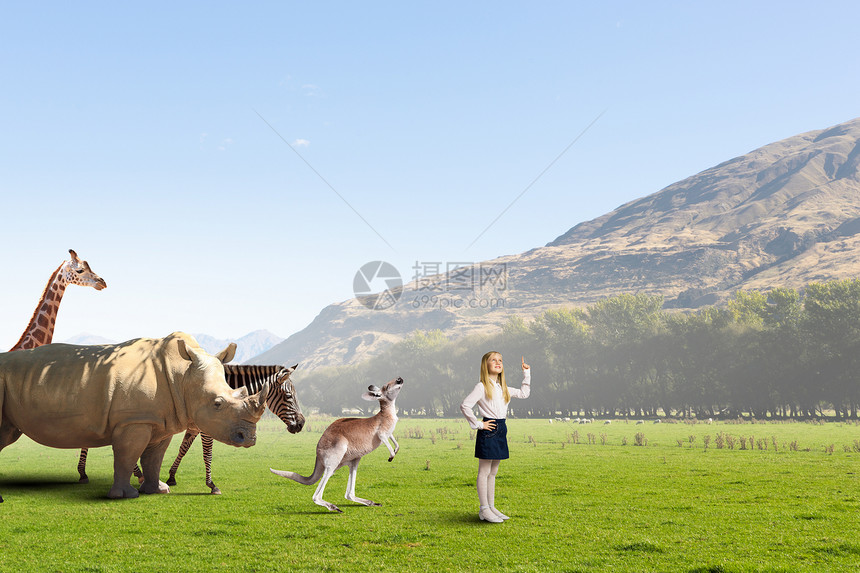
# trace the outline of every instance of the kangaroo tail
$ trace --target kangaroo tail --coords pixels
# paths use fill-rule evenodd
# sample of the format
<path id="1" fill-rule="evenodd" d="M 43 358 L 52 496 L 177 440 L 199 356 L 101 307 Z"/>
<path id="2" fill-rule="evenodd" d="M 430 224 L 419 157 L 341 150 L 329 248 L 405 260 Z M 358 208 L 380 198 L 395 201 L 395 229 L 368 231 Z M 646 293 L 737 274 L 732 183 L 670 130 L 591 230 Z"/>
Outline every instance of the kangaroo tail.
<path id="1" fill-rule="evenodd" d="M 309 476 L 305 477 L 295 472 L 278 470 L 270 468 L 270 471 L 274 474 L 291 479 L 303 485 L 310 485 L 316 483 L 322 476 L 324 472 L 324 467 L 321 460 L 317 459 L 315 465 L 313 473 Z"/>

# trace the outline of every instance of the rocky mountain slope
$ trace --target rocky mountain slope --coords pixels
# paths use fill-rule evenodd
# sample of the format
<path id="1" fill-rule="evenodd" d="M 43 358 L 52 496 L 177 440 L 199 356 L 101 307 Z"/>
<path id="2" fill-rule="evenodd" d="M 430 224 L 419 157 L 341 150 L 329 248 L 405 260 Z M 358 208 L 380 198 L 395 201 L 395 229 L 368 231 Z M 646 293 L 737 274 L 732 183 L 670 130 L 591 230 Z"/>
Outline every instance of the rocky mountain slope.
<path id="1" fill-rule="evenodd" d="M 453 337 L 500 328 L 512 313 L 527 319 L 551 307 L 584 305 L 620 293 L 662 294 L 667 307 L 689 309 L 723 302 L 737 290 L 765 289 L 775 286 L 801 287 L 811 282 L 860 276 L 860 118 L 827 129 L 801 134 L 755 150 L 676 183 L 656 193 L 631 202 L 599 218 L 579 224 L 545 246 L 517 255 L 502 257 L 447 275 L 405 285 L 396 303 L 387 308 L 371 310 L 355 299 L 327 306 L 309 326 L 250 362 L 300 361 L 306 367 L 347 364 L 371 356 L 415 330 L 441 329 Z"/>
<path id="2" fill-rule="evenodd" d="M 249 359 L 266 351 L 285 340 L 265 330 L 257 330 L 237 339 L 219 339 L 206 334 L 196 333 L 192 335 L 205 350 L 210 353 L 217 353 L 227 347 L 230 342 L 237 342 L 237 351 L 232 363 L 237 364 L 243 363 Z M 88 333 L 82 333 L 62 341 L 65 343 L 87 345 L 115 344 L 117 341 Z"/>
<path id="3" fill-rule="evenodd" d="M 252 358 L 270 349 L 285 339 L 277 336 L 266 330 L 258 330 L 247 334 L 236 340 L 218 339 L 205 334 L 193 334 L 200 346 L 210 353 L 215 353 L 219 352 L 228 346 L 231 341 L 237 343 L 237 351 L 232 363 L 237 364 L 241 364 Z"/>

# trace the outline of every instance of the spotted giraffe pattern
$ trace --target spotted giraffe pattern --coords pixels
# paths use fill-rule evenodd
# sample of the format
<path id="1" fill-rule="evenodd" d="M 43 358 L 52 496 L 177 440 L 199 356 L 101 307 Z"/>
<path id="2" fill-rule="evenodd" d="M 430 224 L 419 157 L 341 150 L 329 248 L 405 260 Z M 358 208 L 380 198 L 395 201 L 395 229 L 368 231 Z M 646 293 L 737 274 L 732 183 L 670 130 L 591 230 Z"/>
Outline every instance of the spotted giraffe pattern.
<path id="1" fill-rule="evenodd" d="M 74 250 L 69 249 L 71 260 L 63 262 L 52 274 L 46 286 L 41 298 L 27 327 L 18 342 L 9 351 L 35 348 L 42 345 L 51 343 L 59 307 L 67 286 L 71 284 L 92 287 L 99 291 L 107 287 L 106 282 L 92 271 L 87 261 L 80 259 Z"/>

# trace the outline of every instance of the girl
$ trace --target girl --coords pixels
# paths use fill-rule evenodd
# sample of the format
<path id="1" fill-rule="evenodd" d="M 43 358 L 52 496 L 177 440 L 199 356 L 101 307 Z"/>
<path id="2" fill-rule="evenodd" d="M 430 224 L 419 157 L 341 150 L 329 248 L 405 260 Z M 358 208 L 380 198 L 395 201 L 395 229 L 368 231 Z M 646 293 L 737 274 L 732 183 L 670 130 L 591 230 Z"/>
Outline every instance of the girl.
<path id="1" fill-rule="evenodd" d="M 521 389 L 509 389 L 506 384 L 501 353 L 490 351 L 482 357 L 479 382 L 461 404 L 461 410 L 468 421 L 472 429 L 478 430 L 475 448 L 475 457 L 479 458 L 477 486 L 480 507 L 479 518 L 487 522 L 500 523 L 509 518 L 494 507 L 495 478 L 501 460 L 509 457 L 506 435 L 506 421 L 507 405 L 512 397 L 526 399 L 530 394 L 530 367 L 521 359 L 524 377 Z M 476 404 L 484 420 L 479 422 L 474 414 L 473 409 Z"/>

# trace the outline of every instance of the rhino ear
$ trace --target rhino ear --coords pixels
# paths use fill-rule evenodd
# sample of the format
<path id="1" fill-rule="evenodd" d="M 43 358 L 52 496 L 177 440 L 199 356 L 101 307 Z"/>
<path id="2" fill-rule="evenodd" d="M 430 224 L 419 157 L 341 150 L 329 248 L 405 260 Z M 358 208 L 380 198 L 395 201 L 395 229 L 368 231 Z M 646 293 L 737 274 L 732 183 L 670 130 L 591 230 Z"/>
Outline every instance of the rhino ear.
<path id="1" fill-rule="evenodd" d="M 215 355 L 222 363 L 227 363 L 231 361 L 235 356 L 236 351 L 237 347 L 236 343 L 231 342 L 228 347 L 223 350 Z"/>
<path id="2" fill-rule="evenodd" d="M 180 339 L 178 341 L 178 347 L 180 355 L 185 359 L 190 361 L 195 364 L 200 363 L 200 354 L 199 350 L 192 347 L 188 346 L 184 340 Z"/>
<path id="3" fill-rule="evenodd" d="M 183 359 L 188 360 L 192 360 L 191 356 L 189 355 L 185 341 L 181 339 L 178 339 L 178 347 L 180 355 Z"/>

